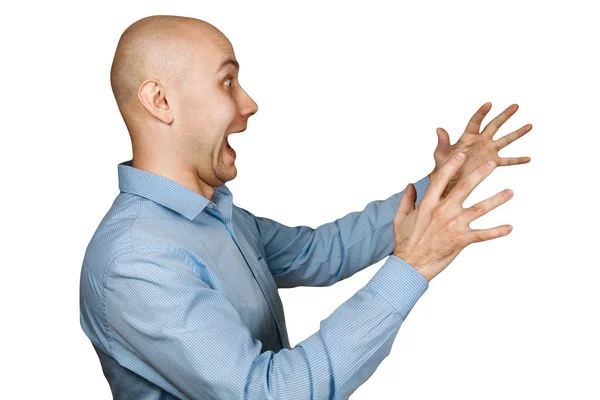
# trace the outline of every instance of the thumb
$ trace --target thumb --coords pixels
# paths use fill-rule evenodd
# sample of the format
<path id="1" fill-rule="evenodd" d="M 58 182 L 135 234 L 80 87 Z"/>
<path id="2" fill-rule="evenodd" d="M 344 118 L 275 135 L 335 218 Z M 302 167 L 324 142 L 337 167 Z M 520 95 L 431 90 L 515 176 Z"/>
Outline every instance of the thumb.
<path id="1" fill-rule="evenodd" d="M 436 129 L 436 131 L 438 139 L 438 144 L 436 150 L 437 151 L 439 151 L 443 158 L 449 155 L 451 149 L 450 140 L 448 132 L 444 129 L 440 127 Z"/>
<path id="2" fill-rule="evenodd" d="M 409 183 L 406 188 L 400 200 L 399 206 L 396 215 L 402 218 L 409 214 L 413 211 L 415 207 L 416 195 L 416 190 L 413 184 Z"/>

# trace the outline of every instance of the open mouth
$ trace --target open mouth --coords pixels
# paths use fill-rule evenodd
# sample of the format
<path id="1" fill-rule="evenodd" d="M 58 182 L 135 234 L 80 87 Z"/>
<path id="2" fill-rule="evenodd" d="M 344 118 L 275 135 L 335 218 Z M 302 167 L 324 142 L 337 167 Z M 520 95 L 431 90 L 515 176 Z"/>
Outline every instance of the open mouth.
<path id="1" fill-rule="evenodd" d="M 225 141 L 226 146 L 225 147 L 229 154 L 235 157 L 236 154 L 234 149 L 229 145 L 227 137 L 226 138 L 226 143 Z"/>

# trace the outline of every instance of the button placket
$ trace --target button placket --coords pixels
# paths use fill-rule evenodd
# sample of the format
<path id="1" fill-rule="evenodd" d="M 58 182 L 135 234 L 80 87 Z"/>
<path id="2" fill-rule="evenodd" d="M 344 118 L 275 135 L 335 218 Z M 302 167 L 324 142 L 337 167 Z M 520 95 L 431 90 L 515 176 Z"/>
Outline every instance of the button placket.
<path id="1" fill-rule="evenodd" d="M 288 335 L 284 320 L 283 306 L 277 294 L 277 287 L 269 270 L 264 259 L 257 260 L 256 251 L 243 239 L 239 242 L 235 241 L 240 251 L 244 256 L 261 289 L 266 300 L 278 330 L 283 347 L 288 348 L 290 347 Z M 254 255 L 253 260 L 245 256 L 244 253 Z M 256 277 L 257 273 L 261 277 Z M 270 294 L 275 291 L 274 295 Z M 263 285 L 269 285 L 266 287 Z"/>

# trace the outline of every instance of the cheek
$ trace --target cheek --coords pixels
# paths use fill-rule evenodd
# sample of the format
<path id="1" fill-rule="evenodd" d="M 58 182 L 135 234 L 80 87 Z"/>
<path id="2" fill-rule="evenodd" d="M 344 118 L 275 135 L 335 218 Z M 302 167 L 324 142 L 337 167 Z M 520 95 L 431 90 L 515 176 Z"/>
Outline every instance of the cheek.
<path id="1" fill-rule="evenodd" d="M 198 122 L 206 118 L 210 111 L 212 94 L 209 87 L 193 80 L 191 80 L 188 84 L 182 87 L 174 94 L 173 105 L 177 117 L 183 122 L 192 121 Z"/>
<path id="2" fill-rule="evenodd" d="M 222 95 L 219 97 L 215 97 L 214 105 L 214 110 L 215 122 L 218 123 L 223 124 L 223 123 L 228 125 L 234 119 L 236 115 L 236 104 L 232 96 L 228 95 Z"/>
<path id="3" fill-rule="evenodd" d="M 175 118 L 184 135 L 204 136 L 199 140 L 205 143 L 213 143 L 215 147 L 223 144 L 226 132 L 230 129 L 230 125 L 235 121 L 237 113 L 237 104 L 234 97 L 234 93 L 208 88 L 202 88 L 196 93 L 189 93 L 174 100 Z"/>

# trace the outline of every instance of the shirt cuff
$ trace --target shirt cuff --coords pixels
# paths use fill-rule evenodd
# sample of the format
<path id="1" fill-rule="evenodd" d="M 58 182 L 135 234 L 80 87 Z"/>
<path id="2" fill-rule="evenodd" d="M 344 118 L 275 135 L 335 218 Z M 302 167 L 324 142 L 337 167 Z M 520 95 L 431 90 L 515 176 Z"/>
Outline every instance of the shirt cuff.
<path id="1" fill-rule="evenodd" d="M 429 282 L 411 265 L 402 259 L 394 255 L 390 255 L 386 261 L 367 284 L 371 288 L 383 297 L 399 311 L 403 319 L 405 319 L 415 304 L 428 288 Z"/>

